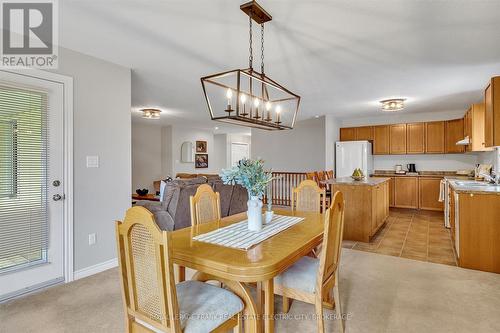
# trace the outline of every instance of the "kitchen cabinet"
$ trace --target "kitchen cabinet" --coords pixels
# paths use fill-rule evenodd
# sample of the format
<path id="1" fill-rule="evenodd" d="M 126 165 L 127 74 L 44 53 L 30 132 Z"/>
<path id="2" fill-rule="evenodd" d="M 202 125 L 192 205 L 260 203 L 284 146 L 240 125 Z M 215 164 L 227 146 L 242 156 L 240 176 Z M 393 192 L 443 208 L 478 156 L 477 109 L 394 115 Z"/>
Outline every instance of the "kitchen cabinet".
<path id="1" fill-rule="evenodd" d="M 379 228 L 384 224 L 385 220 L 389 214 L 389 196 L 388 181 L 374 187 L 373 191 L 372 200 L 374 201 L 372 205 L 373 214 L 372 223 L 372 228 L 371 235 L 374 235 Z"/>
<path id="2" fill-rule="evenodd" d="M 365 126 L 361 127 L 356 127 L 355 130 L 355 134 L 356 140 L 360 141 L 363 140 L 369 141 L 373 141 L 373 126 Z"/>
<path id="3" fill-rule="evenodd" d="M 378 177 L 389 178 L 388 184 L 387 187 L 389 198 L 389 207 L 394 207 L 395 205 L 394 196 L 394 192 L 395 186 L 394 188 L 395 182 L 395 177 L 390 177 L 381 175 L 373 176 L 374 177 Z"/>
<path id="4" fill-rule="evenodd" d="M 445 153 L 445 121 L 438 121 L 434 122 L 425 122 L 425 138 L 426 136 L 425 145 L 425 152 L 431 154 L 441 154 Z"/>
<path id="5" fill-rule="evenodd" d="M 394 177 L 394 206 L 401 208 L 407 208 L 418 209 L 418 177 Z"/>
<path id="6" fill-rule="evenodd" d="M 497 273 L 500 273 L 500 208 L 500 195 L 496 194 L 464 193 L 458 193 L 458 218 L 459 256 L 459 266 L 461 267 Z"/>
<path id="7" fill-rule="evenodd" d="M 440 183 L 442 178 L 426 177 L 418 177 L 419 189 L 419 208 L 426 210 L 443 211 L 444 207 L 443 202 L 439 202 L 440 187 Z"/>
<path id="8" fill-rule="evenodd" d="M 469 137 L 469 144 L 465 148 L 466 151 L 471 151 L 475 152 L 486 151 L 491 150 L 491 148 L 487 148 L 485 144 L 485 108 L 484 103 L 479 103 L 471 105 L 471 106 L 464 117 L 464 131 L 465 137 Z"/>
<path id="9" fill-rule="evenodd" d="M 425 153 L 425 123 L 411 123 L 407 125 L 407 154 L 421 154 Z"/>
<path id="10" fill-rule="evenodd" d="M 485 146 L 487 147 L 500 146 L 500 77 L 493 77 L 487 87 L 485 91 Z"/>
<path id="11" fill-rule="evenodd" d="M 463 117 L 459 119 L 451 120 L 446 121 L 445 134 L 445 153 L 463 153 L 465 150 L 464 146 L 460 145 L 456 145 L 456 142 L 461 140 L 465 138 L 464 131 L 464 122 Z"/>
<path id="12" fill-rule="evenodd" d="M 390 140 L 389 138 L 390 144 L 390 154 L 406 154 L 406 143 L 407 135 L 406 124 L 395 124 L 390 126 Z"/>
<path id="13" fill-rule="evenodd" d="M 340 128 L 340 141 L 352 141 L 356 140 L 356 129 L 354 128 Z"/>
<path id="14" fill-rule="evenodd" d="M 449 189 L 449 216 L 450 230 L 452 241 L 452 245 L 455 250 L 455 254 L 459 253 L 458 252 L 458 249 L 456 247 L 456 243 L 455 239 L 456 236 L 455 231 L 456 233 L 455 226 L 455 192 L 450 186 Z"/>
<path id="15" fill-rule="evenodd" d="M 373 154 L 378 155 L 382 155 L 391 153 L 390 152 L 390 141 L 389 126 L 387 125 L 382 125 L 380 126 L 374 126 L 373 129 L 374 136 L 373 149 Z"/>

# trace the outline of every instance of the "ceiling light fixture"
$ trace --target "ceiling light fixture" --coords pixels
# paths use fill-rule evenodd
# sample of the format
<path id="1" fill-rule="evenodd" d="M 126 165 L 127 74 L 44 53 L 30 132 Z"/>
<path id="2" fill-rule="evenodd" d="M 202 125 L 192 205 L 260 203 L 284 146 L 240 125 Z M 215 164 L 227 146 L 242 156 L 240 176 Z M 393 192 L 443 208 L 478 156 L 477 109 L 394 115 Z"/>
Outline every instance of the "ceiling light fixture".
<path id="1" fill-rule="evenodd" d="M 249 67 L 245 69 L 237 69 L 202 77 L 201 81 L 209 112 L 212 120 L 250 127 L 271 130 L 293 129 L 295 123 L 301 98 L 264 74 L 264 24 L 273 18 L 255 1 L 251 1 L 240 6 L 241 10 L 249 17 Z M 253 51 L 252 28 L 253 21 L 261 25 L 261 73 L 253 70 Z"/>
<path id="2" fill-rule="evenodd" d="M 397 98 L 393 99 L 388 99 L 380 101 L 382 105 L 381 111 L 392 112 L 399 111 L 404 109 L 404 103 L 406 99 L 404 98 Z"/>
<path id="3" fill-rule="evenodd" d="M 139 110 L 142 112 L 142 118 L 149 119 L 160 119 L 160 116 L 161 110 L 152 108 L 147 108 Z"/>

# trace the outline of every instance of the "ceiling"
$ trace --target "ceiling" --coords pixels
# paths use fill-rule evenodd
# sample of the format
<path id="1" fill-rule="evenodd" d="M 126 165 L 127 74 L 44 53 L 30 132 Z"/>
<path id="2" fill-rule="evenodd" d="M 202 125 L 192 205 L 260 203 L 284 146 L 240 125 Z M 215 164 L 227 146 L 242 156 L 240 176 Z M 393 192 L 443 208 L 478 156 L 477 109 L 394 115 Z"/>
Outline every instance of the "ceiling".
<path id="1" fill-rule="evenodd" d="M 500 1 L 466 1 L 371 0 L 343 1 L 261 0 L 260 4 L 274 17 L 266 26 L 265 51 L 266 74 L 302 97 L 299 119 L 328 114 L 341 118 L 380 116 L 378 101 L 391 97 L 404 97 L 408 99 L 405 111 L 410 113 L 466 110 L 469 104 L 480 100 L 489 77 L 500 73 Z M 156 106 L 163 110 L 161 124 L 188 122 L 206 127 L 223 126 L 209 121 L 209 117 L 200 82 L 202 76 L 230 69 L 248 67 L 248 19 L 238 6 L 245 1 L 223 0 L 180 0 L 176 1 L 156 0 L 66 0 L 61 2 L 61 46 L 132 68 L 132 104 L 134 109 Z M 255 29 L 254 46 L 258 50 L 259 31 Z M 134 111 L 134 121 L 139 121 L 139 113 Z"/>

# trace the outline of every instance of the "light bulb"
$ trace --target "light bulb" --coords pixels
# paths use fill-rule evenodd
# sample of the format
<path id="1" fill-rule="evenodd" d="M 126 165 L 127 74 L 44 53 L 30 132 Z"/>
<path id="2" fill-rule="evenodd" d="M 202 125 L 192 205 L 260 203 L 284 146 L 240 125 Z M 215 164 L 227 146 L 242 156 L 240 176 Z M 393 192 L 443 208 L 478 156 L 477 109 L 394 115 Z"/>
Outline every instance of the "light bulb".
<path id="1" fill-rule="evenodd" d="M 259 99 L 255 98 L 254 101 L 254 106 L 257 107 L 258 107 L 260 102 Z"/>
<path id="2" fill-rule="evenodd" d="M 279 106 L 276 106 L 276 113 L 279 114 L 280 114 L 281 110 L 281 106 L 277 105 Z"/>
<path id="3" fill-rule="evenodd" d="M 245 94 L 241 94 L 240 99 L 241 103 L 243 103 L 243 105 L 246 101 L 246 95 Z"/>
<path id="4" fill-rule="evenodd" d="M 266 104 L 266 110 L 269 111 L 270 110 L 272 106 L 270 102 L 268 101 Z"/>
<path id="5" fill-rule="evenodd" d="M 231 89 L 227 89 L 226 95 L 227 99 L 231 99 L 232 97 L 232 91 Z"/>

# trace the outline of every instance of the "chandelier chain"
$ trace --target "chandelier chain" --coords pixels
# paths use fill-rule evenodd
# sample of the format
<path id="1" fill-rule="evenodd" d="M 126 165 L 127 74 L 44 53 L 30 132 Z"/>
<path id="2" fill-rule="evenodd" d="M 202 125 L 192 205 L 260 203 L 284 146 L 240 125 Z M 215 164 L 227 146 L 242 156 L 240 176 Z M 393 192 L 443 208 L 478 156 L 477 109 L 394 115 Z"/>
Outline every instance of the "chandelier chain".
<path id="1" fill-rule="evenodd" d="M 261 73 L 264 74 L 264 23 L 261 23 Z"/>
<path id="2" fill-rule="evenodd" d="M 249 68 L 252 69 L 253 69 L 253 43 L 252 24 L 252 20 L 253 12 L 251 9 L 249 17 Z"/>

